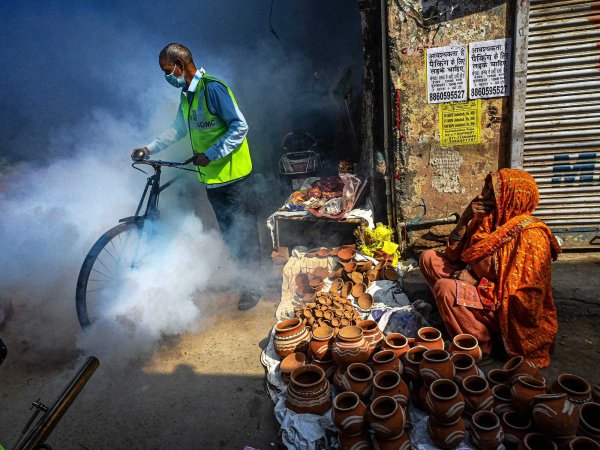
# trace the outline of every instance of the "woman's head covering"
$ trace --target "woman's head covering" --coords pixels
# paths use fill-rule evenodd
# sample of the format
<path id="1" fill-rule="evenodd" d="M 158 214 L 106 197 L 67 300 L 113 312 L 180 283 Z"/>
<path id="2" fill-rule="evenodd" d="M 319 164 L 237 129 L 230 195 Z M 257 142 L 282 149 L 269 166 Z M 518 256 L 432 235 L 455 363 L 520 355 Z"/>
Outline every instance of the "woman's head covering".
<path id="1" fill-rule="evenodd" d="M 513 218 L 520 215 L 531 215 L 539 203 L 539 194 L 536 182 L 530 174 L 522 170 L 516 169 L 502 169 L 489 175 L 486 179 L 486 183 L 491 181 L 496 199 L 496 209 L 494 215 L 494 228 L 501 226 Z"/>

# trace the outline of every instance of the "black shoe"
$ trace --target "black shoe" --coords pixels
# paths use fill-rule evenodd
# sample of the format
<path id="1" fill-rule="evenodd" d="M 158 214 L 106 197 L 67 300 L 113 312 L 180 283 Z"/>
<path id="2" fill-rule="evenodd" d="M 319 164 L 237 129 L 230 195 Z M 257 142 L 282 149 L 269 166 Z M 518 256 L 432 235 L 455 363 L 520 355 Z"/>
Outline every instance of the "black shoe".
<path id="1" fill-rule="evenodd" d="M 256 305 L 260 301 L 261 295 L 259 292 L 251 290 L 246 290 L 241 293 L 240 298 L 238 304 L 238 310 L 244 311 L 250 309 Z"/>

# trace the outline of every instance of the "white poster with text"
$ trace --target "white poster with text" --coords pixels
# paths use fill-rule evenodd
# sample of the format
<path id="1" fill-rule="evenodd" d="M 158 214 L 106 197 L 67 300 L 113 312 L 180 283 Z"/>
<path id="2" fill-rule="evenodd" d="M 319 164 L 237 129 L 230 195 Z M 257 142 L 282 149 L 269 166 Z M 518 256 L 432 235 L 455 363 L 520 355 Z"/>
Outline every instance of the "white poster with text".
<path id="1" fill-rule="evenodd" d="M 467 100 L 466 58 L 467 46 L 465 45 L 432 48 L 426 50 L 427 87 L 428 103 L 443 103 L 461 101 Z"/>
<path id="2" fill-rule="evenodd" d="M 469 43 L 469 99 L 501 97 L 510 95 L 511 45 L 512 47 L 512 39 L 508 38 L 488 41 Z"/>

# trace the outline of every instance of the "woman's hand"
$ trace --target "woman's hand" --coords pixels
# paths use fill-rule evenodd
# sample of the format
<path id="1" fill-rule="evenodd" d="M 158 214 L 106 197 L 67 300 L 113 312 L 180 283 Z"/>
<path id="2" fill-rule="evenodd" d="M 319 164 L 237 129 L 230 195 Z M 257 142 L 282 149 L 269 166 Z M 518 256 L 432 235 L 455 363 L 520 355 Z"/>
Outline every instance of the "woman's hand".
<path id="1" fill-rule="evenodd" d="M 478 196 L 474 198 L 464 211 L 461 218 L 468 221 L 476 217 L 480 219 L 492 212 L 495 207 L 495 200 L 478 195 Z"/>
<path id="2" fill-rule="evenodd" d="M 465 269 L 460 269 L 462 270 L 456 270 L 451 274 L 451 278 L 468 283 L 475 286 L 477 285 L 479 280 L 472 276 L 469 270 Z"/>

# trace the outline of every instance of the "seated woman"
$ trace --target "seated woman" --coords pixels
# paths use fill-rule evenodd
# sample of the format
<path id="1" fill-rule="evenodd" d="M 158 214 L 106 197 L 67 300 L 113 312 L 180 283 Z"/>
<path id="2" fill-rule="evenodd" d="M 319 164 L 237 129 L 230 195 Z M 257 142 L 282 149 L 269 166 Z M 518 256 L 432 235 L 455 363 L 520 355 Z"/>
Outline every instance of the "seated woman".
<path id="1" fill-rule="evenodd" d="M 502 169 L 487 176 L 483 190 L 466 208 L 452 233 L 444 253 L 428 249 L 420 257 L 420 267 L 432 290 L 442 318 L 451 337 L 461 333 L 470 333 L 478 339 L 484 356 L 491 354 L 492 336 L 499 333 L 509 356 L 521 355 L 541 367 L 546 367 L 551 363 L 549 354 L 558 330 L 557 315 L 551 287 L 551 259 L 555 260 L 561 251 L 560 246 L 546 224 L 531 215 L 540 200 L 535 180 L 525 171 L 513 169 Z"/>

